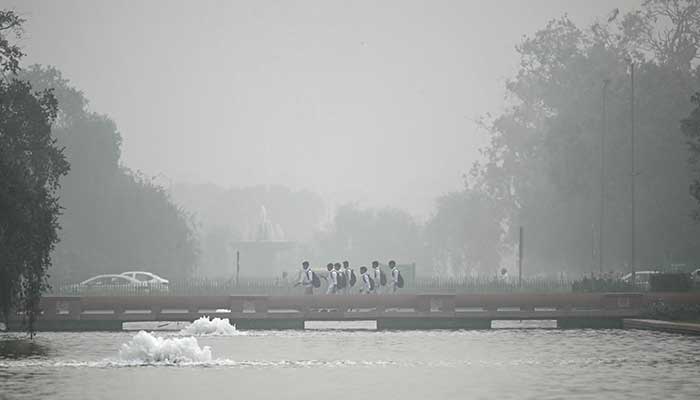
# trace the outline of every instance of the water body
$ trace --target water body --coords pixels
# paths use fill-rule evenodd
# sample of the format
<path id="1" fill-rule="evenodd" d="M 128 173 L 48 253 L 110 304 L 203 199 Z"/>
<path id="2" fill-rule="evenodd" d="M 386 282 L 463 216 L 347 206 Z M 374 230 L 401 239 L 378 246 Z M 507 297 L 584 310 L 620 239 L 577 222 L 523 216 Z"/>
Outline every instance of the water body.
<path id="1" fill-rule="evenodd" d="M 476 331 L 407 331 L 387 332 L 365 331 L 264 331 L 232 332 L 228 328 L 201 331 L 140 333 L 132 332 L 104 333 L 42 333 L 32 342 L 15 335 L 0 335 L 0 399 L 212 399 L 216 398 L 255 399 L 280 399 L 291 398 L 322 399 L 597 399 L 658 398 L 697 399 L 700 392 L 700 338 L 647 331 L 614 330 L 499 329 Z"/>

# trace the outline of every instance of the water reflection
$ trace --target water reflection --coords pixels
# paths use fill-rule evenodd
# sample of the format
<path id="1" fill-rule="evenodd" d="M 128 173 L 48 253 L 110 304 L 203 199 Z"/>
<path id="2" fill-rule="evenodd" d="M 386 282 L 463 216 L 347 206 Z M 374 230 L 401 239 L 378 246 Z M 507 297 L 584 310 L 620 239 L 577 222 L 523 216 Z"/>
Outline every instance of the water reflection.
<path id="1" fill-rule="evenodd" d="M 49 369 L 34 368 L 30 369 L 24 368 L 0 368 L 0 381 L 5 382 L 0 393 L 0 400 L 12 400 L 24 398 L 24 394 L 31 394 L 30 398 L 43 398 L 51 396 L 56 388 L 52 385 L 45 384 L 53 381 L 52 377 L 56 372 Z M 15 362 L 21 360 L 46 360 L 54 355 L 49 344 L 37 338 L 31 339 L 25 335 L 8 335 L 0 337 L 0 361 Z M 1 392 L 11 393 L 12 398 L 8 395 Z M 39 386 L 37 382 L 43 382 Z"/>

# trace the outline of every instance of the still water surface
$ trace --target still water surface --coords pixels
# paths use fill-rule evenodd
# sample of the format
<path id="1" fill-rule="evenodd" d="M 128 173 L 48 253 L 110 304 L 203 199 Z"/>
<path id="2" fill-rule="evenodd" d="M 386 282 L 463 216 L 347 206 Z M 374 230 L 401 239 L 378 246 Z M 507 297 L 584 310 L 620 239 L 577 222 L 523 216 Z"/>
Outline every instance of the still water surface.
<path id="1" fill-rule="evenodd" d="M 495 329 L 486 331 L 413 331 L 391 332 L 361 331 L 254 331 L 225 336 L 197 336 L 197 345 L 211 347 L 211 360 L 174 363 L 151 361 L 147 359 L 125 361 L 120 352 L 121 345 L 132 341 L 136 332 L 102 333 L 42 333 L 32 342 L 8 334 L 0 335 L 0 399 L 259 399 L 303 398 L 308 399 L 548 399 L 574 398 L 583 399 L 663 398 L 700 399 L 700 337 L 642 331 L 619 330 Z M 182 333 L 155 332 L 155 338 L 182 338 Z"/>

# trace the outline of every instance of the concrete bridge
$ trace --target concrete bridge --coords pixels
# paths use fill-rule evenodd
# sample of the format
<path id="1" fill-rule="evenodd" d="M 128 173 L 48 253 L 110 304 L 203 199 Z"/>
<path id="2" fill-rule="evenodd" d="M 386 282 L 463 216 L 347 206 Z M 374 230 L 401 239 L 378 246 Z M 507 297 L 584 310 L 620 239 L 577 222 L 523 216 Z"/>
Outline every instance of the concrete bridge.
<path id="1" fill-rule="evenodd" d="M 493 320 L 556 320 L 559 328 L 622 328 L 622 319 L 639 317 L 644 306 L 660 300 L 668 304 L 700 304 L 700 293 L 495 293 L 473 294 L 424 294 L 377 295 L 251 296 L 124 296 L 46 297 L 41 300 L 41 314 L 36 325 L 38 330 L 121 330 L 123 322 L 146 321 L 192 321 L 204 315 L 229 319 L 240 329 L 304 329 L 304 321 L 342 321 L 375 320 L 379 329 L 489 329 Z M 14 321 L 9 327 L 18 328 L 18 321 Z"/>

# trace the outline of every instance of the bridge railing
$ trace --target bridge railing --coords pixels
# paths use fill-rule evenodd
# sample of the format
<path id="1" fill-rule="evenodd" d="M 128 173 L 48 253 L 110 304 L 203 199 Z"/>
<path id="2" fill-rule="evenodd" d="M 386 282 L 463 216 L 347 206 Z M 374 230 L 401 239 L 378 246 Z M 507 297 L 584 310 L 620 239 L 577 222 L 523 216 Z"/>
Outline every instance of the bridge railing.
<path id="1" fill-rule="evenodd" d="M 439 293 L 420 293 L 422 294 L 332 296 L 328 295 L 308 296 L 262 296 L 258 295 L 220 296 L 134 296 L 44 297 L 41 301 L 41 319 L 60 320 L 90 319 L 141 320 L 191 320 L 203 315 L 229 317 L 234 319 L 249 318 L 285 318 L 348 319 L 396 317 L 431 317 L 503 319 L 544 319 L 578 315 L 607 317 L 634 316 L 646 305 L 661 300 L 669 304 L 700 304 L 700 295 L 696 293 L 663 293 L 659 294 L 627 293 L 557 293 L 547 294 L 525 293 L 443 294 Z"/>
<path id="2" fill-rule="evenodd" d="M 573 281 L 566 279 L 526 278 L 520 282 L 512 279 L 505 280 L 492 277 L 473 277 L 456 278 L 434 277 L 418 277 L 415 283 L 415 290 L 422 291 L 453 293 L 476 293 L 493 292 L 497 293 L 510 292 L 571 292 Z"/>
<path id="3" fill-rule="evenodd" d="M 185 280 L 171 280 L 167 286 L 163 285 L 151 287 L 119 286 L 86 287 L 79 284 L 64 282 L 53 282 L 52 289 L 46 296 L 171 296 L 175 295 L 190 296 L 215 295 L 293 295 L 302 293 L 304 289 L 294 286 L 294 280 L 272 279 L 257 279 L 245 278 L 237 282 L 225 279 L 214 279 L 194 278 Z M 492 278 L 469 278 L 465 279 L 447 278 L 418 278 L 413 284 L 400 290 L 403 294 L 432 293 L 507 293 L 511 292 L 528 293 L 564 293 L 571 292 L 573 282 L 568 280 L 525 279 L 519 287 L 517 282 L 500 280 Z M 316 293 L 325 293 L 326 283 L 323 279 L 321 288 L 316 289 Z M 359 292 L 359 284 L 349 290 L 354 293 Z"/>

